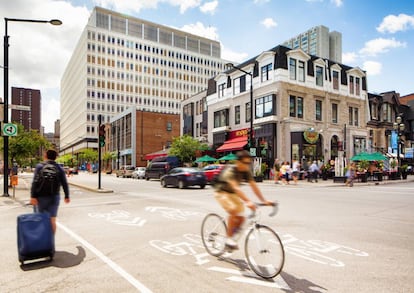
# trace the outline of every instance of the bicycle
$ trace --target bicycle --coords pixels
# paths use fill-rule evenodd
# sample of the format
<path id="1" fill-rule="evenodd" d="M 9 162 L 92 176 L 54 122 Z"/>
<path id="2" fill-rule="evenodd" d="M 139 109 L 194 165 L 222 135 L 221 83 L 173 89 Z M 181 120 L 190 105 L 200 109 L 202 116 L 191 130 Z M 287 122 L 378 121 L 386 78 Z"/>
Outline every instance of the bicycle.
<path id="1" fill-rule="evenodd" d="M 244 251 L 245 257 L 250 268 L 258 275 L 263 278 L 268 279 L 276 277 L 281 271 L 284 265 L 285 253 L 281 239 L 275 231 L 269 227 L 259 223 L 260 217 L 259 208 L 258 211 L 250 214 L 241 228 L 242 230 L 240 234 L 244 233 L 245 237 L 244 244 Z M 227 227 L 225 219 L 219 215 L 214 213 L 209 213 L 203 220 L 201 228 L 201 236 L 203 244 L 207 252 L 212 256 L 219 257 L 224 254 L 228 250 L 225 244 L 227 237 Z M 278 206 L 274 203 L 272 212 L 268 215 L 271 217 L 276 215 Z M 257 202 L 256 206 L 261 207 L 266 205 Z"/>

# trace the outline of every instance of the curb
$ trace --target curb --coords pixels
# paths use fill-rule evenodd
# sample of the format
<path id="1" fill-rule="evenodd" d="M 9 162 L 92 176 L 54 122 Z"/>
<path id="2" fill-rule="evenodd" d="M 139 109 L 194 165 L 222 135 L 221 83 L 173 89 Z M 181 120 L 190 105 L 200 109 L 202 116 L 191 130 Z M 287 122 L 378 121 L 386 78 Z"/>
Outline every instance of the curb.
<path id="1" fill-rule="evenodd" d="M 114 191 L 115 190 L 107 189 L 102 189 L 95 188 L 88 186 L 75 183 L 69 182 L 67 183 L 70 185 L 71 185 L 84 189 L 95 192 L 100 193 L 113 193 Z"/>

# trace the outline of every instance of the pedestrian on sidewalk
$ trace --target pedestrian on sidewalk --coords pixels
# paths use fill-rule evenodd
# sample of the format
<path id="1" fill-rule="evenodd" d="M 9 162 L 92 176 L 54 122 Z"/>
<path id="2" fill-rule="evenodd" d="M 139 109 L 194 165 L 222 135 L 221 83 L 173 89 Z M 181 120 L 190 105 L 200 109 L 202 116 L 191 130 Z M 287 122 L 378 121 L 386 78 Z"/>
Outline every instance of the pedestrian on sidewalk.
<path id="1" fill-rule="evenodd" d="M 61 186 L 63 188 L 65 196 L 64 200 L 66 204 L 70 202 L 69 189 L 65 172 L 60 165 L 56 164 L 57 152 L 54 150 L 47 150 L 45 156 L 45 162 L 37 164 L 34 173 L 34 177 L 31 188 L 31 198 L 30 202 L 33 206 L 38 205 L 38 212 L 45 212 L 49 214 L 51 222 L 53 235 L 56 231 L 56 220 L 60 199 L 59 191 Z"/>
<path id="2" fill-rule="evenodd" d="M 274 162 L 273 168 L 274 178 L 274 183 L 277 184 L 279 183 L 280 173 L 280 163 L 278 158 L 276 158 Z"/>
<path id="3" fill-rule="evenodd" d="M 354 178 L 355 178 L 356 167 L 354 161 L 349 167 L 346 173 L 346 186 L 353 187 Z"/>
<path id="4" fill-rule="evenodd" d="M 309 172 L 311 177 L 310 182 L 311 182 L 315 181 L 317 184 L 318 180 L 318 176 L 320 172 L 319 165 L 318 167 L 317 162 L 315 159 L 312 164 L 311 164 L 309 168 Z"/>

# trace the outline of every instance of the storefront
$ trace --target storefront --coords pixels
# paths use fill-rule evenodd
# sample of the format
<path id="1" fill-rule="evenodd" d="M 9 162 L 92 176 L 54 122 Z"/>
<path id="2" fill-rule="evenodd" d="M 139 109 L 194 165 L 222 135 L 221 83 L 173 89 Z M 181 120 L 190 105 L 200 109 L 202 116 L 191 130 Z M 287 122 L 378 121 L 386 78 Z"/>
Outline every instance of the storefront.
<path id="1" fill-rule="evenodd" d="M 316 160 L 324 160 L 323 147 L 323 138 L 321 134 L 313 129 L 310 128 L 302 132 L 291 132 L 291 160 L 299 160 L 303 163 L 306 162 L 310 162 Z"/>

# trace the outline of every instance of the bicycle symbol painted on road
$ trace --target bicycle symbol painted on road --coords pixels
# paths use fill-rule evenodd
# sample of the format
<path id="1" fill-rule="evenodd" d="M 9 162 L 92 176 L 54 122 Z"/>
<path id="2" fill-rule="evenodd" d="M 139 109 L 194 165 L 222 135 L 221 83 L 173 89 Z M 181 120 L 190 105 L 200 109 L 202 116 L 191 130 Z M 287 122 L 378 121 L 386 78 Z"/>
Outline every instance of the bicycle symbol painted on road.
<path id="1" fill-rule="evenodd" d="M 183 211 L 179 209 L 166 207 L 155 207 L 149 206 L 144 209 L 147 211 L 152 212 L 156 212 L 161 213 L 162 216 L 168 219 L 180 221 L 186 221 L 191 216 L 195 216 L 201 214 L 197 212 L 187 211 Z"/>
<path id="2" fill-rule="evenodd" d="M 339 253 L 361 257 L 365 257 L 369 255 L 369 254 L 360 250 L 330 242 L 318 240 L 301 240 L 289 234 L 284 234 L 286 235 L 282 235 L 282 242 L 285 248 L 285 252 L 310 261 L 324 265 L 329 265 L 335 267 L 343 267 L 346 265 L 341 261 L 327 255 L 328 254 Z"/>
<path id="3" fill-rule="evenodd" d="M 136 226 L 141 227 L 146 223 L 146 220 L 139 217 L 133 217 L 129 212 L 122 210 L 114 210 L 108 213 L 88 213 L 88 216 L 92 218 L 99 219 L 103 219 L 109 222 L 120 225 L 132 226 Z"/>

